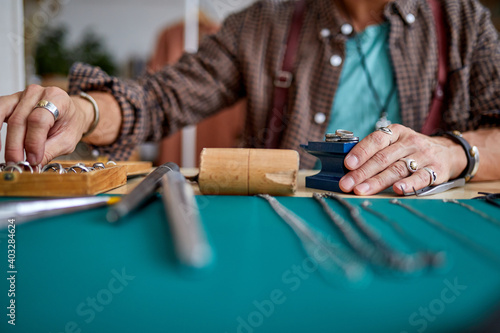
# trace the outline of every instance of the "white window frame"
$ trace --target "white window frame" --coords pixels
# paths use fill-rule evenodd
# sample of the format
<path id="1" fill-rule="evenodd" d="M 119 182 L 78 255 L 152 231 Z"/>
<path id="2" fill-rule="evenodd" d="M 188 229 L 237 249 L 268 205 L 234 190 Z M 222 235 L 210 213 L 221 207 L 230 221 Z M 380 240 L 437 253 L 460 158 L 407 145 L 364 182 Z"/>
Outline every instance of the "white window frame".
<path id="1" fill-rule="evenodd" d="M 3 45 L 0 55 L 0 73 L 2 73 L 2 78 L 0 81 L 0 96 L 11 94 L 24 89 L 25 85 L 24 36 L 23 0 L 2 0 L 0 7 L 0 45 Z M 5 162 L 4 153 L 6 129 L 6 125 L 4 123 L 0 131 L 1 137 L 0 162 Z"/>

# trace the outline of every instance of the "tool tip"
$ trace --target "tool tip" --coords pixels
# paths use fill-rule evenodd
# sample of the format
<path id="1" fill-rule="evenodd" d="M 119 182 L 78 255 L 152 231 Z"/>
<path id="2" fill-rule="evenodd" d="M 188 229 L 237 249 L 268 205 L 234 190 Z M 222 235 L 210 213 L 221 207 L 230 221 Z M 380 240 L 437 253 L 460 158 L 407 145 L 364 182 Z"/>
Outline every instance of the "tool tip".
<path id="1" fill-rule="evenodd" d="M 179 166 L 175 163 L 171 162 L 168 162 L 162 165 L 163 166 L 167 167 L 173 171 L 180 171 L 180 170 Z"/>
<path id="2" fill-rule="evenodd" d="M 112 205 L 118 203 L 121 199 L 121 197 L 110 197 L 107 202 L 108 205 Z"/>
<path id="3" fill-rule="evenodd" d="M 106 217 L 107 221 L 111 223 L 117 222 L 120 218 L 120 216 L 117 211 L 111 209 L 107 212 Z"/>

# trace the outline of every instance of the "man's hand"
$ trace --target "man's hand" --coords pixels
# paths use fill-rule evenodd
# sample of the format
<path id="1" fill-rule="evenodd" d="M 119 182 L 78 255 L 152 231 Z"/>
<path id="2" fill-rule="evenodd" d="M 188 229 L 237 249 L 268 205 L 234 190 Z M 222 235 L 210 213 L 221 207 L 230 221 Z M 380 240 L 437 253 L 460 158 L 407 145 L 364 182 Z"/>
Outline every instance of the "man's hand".
<path id="1" fill-rule="evenodd" d="M 72 152 L 81 138 L 83 133 L 88 129 L 93 120 L 93 114 L 90 102 L 83 102 L 90 105 L 83 107 L 78 101 L 79 107 L 75 105 L 74 99 L 61 89 L 53 87 L 46 88 L 35 85 L 29 85 L 26 90 L 7 96 L 0 97 L 0 123 L 6 122 L 8 125 L 5 146 L 5 160 L 15 162 L 24 161 L 24 152 L 26 152 L 26 160 L 32 165 L 44 165 L 55 157 Z M 46 100 L 54 104 L 59 109 L 59 116 L 56 121 L 50 111 L 43 108 L 34 108 L 37 103 L 42 100 Z"/>
<path id="2" fill-rule="evenodd" d="M 420 134 L 407 127 L 397 124 L 389 125 L 392 134 L 388 134 L 381 131 L 375 131 L 362 140 L 350 151 L 345 160 L 345 166 L 351 171 L 340 180 L 340 188 L 345 192 L 352 192 L 359 195 L 370 195 L 375 194 L 391 186 L 396 193 L 403 194 L 402 190 L 407 191 L 412 191 L 413 187 L 417 190 L 428 186 L 431 182 L 431 174 L 422 168 L 427 167 L 436 172 L 437 178 L 434 184 L 443 183 L 460 175 L 467 165 L 467 159 L 462 147 L 448 139 L 441 137 L 431 137 Z M 418 165 L 418 170 L 412 174 L 403 158 L 415 160 Z"/>

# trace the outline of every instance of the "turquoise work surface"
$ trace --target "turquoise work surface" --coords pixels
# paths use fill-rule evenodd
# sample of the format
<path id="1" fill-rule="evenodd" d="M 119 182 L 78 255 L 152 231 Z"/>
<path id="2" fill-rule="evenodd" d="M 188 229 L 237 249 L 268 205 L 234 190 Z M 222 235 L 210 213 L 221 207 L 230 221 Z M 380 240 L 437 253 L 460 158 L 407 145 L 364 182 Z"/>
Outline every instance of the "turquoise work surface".
<path id="1" fill-rule="evenodd" d="M 2 279 L 0 286 L 0 332 L 246 332 L 462 332 L 492 317 L 500 303 L 500 264 L 466 248 L 452 238 L 384 199 L 372 200 L 373 208 L 392 217 L 400 226 L 434 250 L 445 250 L 452 261 L 449 268 L 409 277 L 400 277 L 384 272 L 376 272 L 369 286 L 359 289 L 342 288 L 329 285 L 311 263 L 294 233 L 271 209 L 267 202 L 258 197 L 199 197 L 198 201 L 203 221 L 216 253 L 216 261 L 212 270 L 198 276 L 187 276 L 176 264 L 169 229 L 161 201 L 157 199 L 116 225 L 105 222 L 105 208 L 17 225 L 15 231 L 15 306 L 15 326 L 8 324 L 9 289 L 7 244 L 9 239 L 7 230 L 0 230 L 0 267 Z M 435 200 L 406 199 L 406 203 L 459 232 L 492 251 L 500 259 L 500 228 L 460 206 Z M 312 198 L 285 198 L 278 200 L 331 239 L 340 239 L 338 232 Z M 363 210 L 362 215 L 393 246 L 404 249 L 405 244 L 389 226 Z M 483 202 L 470 200 L 463 201 L 499 220 L 500 210 Z M 347 218 L 345 213 L 337 203 L 329 201 L 330 206 Z M 348 199 L 352 204 L 359 205 L 362 199 Z"/>

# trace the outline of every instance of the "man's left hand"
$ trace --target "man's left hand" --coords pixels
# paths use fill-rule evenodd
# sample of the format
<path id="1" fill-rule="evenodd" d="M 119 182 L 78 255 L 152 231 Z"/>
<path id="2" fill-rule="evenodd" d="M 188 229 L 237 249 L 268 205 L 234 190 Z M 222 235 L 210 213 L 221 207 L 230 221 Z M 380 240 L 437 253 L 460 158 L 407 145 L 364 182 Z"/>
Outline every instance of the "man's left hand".
<path id="1" fill-rule="evenodd" d="M 431 173 L 424 167 L 434 171 L 436 178 L 433 184 L 437 185 L 458 177 L 467 166 L 467 159 L 462 147 L 449 139 L 442 137 L 431 137 L 418 133 L 407 127 L 397 124 L 393 124 L 388 127 L 393 134 L 381 131 L 375 131 L 359 142 L 348 154 L 345 159 L 345 165 L 350 171 L 340 180 L 340 187 L 343 192 L 353 192 L 358 195 L 372 195 L 392 186 L 394 191 L 398 194 L 423 188 L 432 183 Z M 411 159 L 416 162 L 416 172 L 411 172 L 408 163 Z"/>

